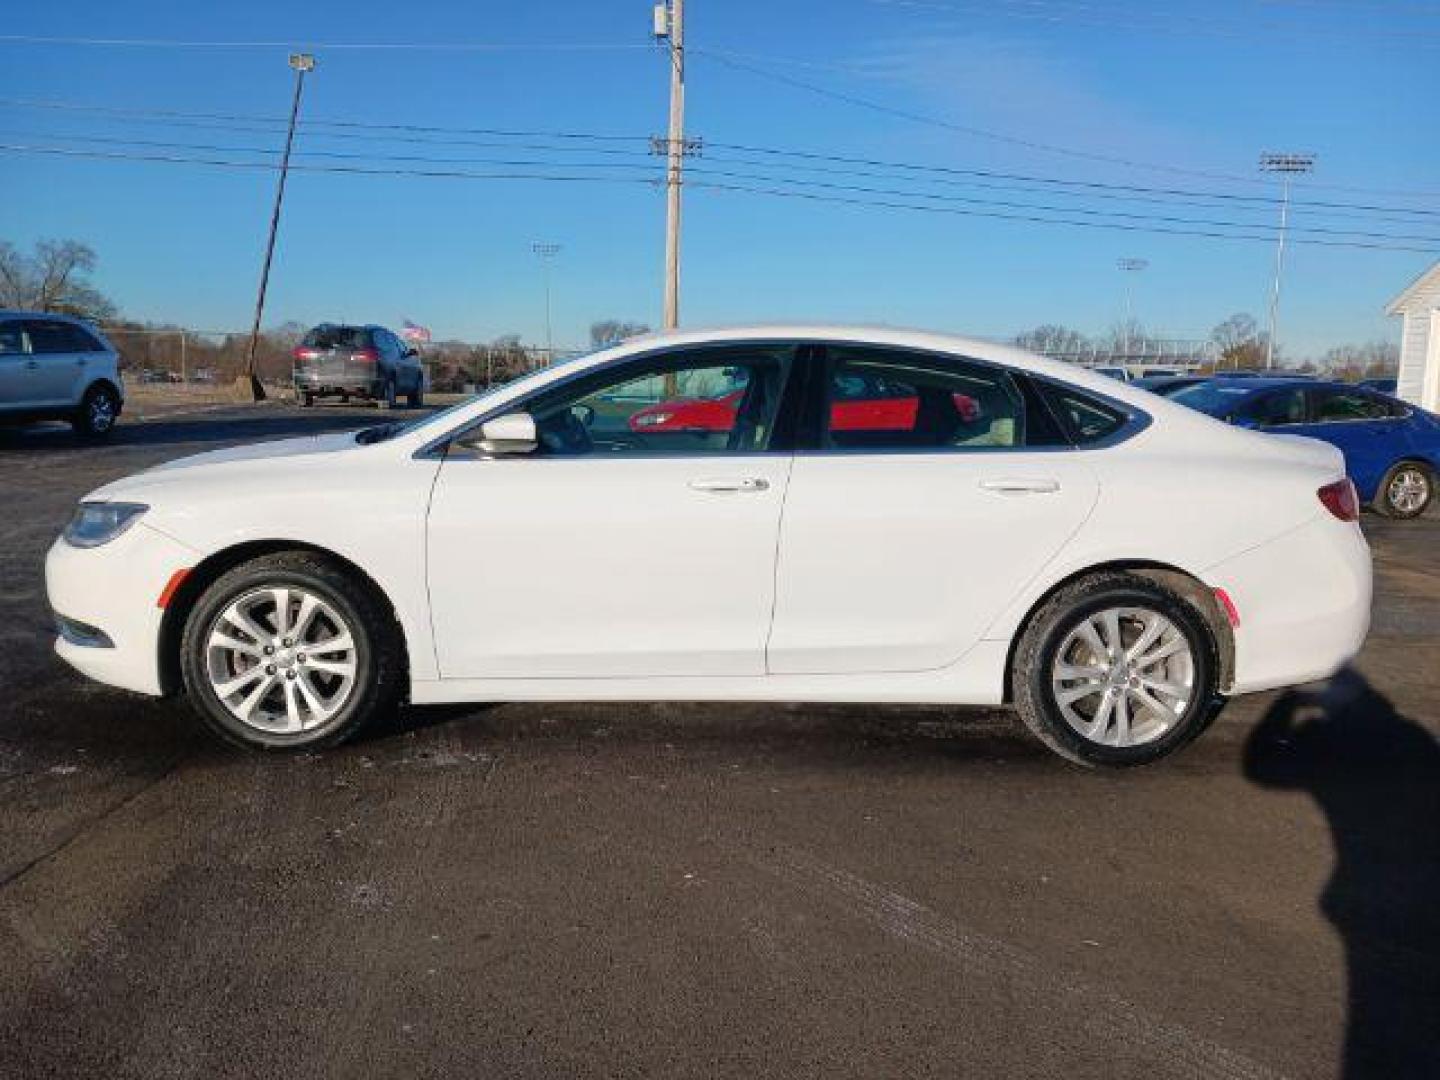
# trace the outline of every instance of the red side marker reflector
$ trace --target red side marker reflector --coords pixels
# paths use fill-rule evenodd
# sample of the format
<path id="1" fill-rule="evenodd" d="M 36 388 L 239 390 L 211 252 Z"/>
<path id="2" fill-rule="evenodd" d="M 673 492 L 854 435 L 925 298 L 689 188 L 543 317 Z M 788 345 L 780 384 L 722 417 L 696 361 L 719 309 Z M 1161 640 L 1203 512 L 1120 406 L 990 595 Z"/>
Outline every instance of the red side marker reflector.
<path id="1" fill-rule="evenodd" d="M 1215 596 L 1225 613 L 1231 628 L 1239 627 L 1241 621 L 1238 610 L 1225 590 L 1217 587 L 1213 591 Z"/>
<path id="2" fill-rule="evenodd" d="M 167 608 L 174 596 L 190 573 L 190 568 L 184 568 L 174 572 L 168 580 L 157 599 L 156 606 L 162 610 Z"/>

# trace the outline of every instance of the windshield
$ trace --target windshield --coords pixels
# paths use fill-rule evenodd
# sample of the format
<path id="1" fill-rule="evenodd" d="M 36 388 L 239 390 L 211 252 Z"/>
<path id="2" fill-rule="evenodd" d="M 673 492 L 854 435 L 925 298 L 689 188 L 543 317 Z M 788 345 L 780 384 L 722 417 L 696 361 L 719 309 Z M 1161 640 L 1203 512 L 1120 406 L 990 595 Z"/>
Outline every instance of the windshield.
<path id="1" fill-rule="evenodd" d="M 496 385 L 431 414 L 404 421 L 397 421 L 366 428 L 356 434 L 356 442 L 366 445 L 387 441 L 400 435 L 412 433 L 431 427 L 440 428 L 457 413 L 504 390 L 512 389 L 518 384 L 571 366 L 596 354 L 602 349 L 594 349 L 568 358 L 512 381 Z"/>
<path id="2" fill-rule="evenodd" d="M 1186 387 L 1170 395 L 1171 400 L 1215 417 L 1225 417 L 1246 397 L 1254 392 L 1255 387 L 1232 385 L 1220 382 L 1205 382 Z"/>

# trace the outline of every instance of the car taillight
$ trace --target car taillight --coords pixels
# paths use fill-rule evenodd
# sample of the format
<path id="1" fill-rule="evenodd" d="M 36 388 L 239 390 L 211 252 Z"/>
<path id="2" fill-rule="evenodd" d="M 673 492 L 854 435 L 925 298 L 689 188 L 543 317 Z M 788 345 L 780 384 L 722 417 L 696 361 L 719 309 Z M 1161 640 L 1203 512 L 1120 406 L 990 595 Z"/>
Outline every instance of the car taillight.
<path id="1" fill-rule="evenodd" d="M 363 362 L 374 363 L 378 361 L 379 357 L 378 351 L 373 349 L 361 349 L 355 351 L 352 355 L 352 359 Z"/>
<path id="2" fill-rule="evenodd" d="M 1360 511 L 1358 494 L 1352 481 L 1347 478 L 1326 485 L 1318 489 L 1317 495 L 1326 508 L 1338 519 L 1345 522 L 1358 522 Z"/>
<path id="3" fill-rule="evenodd" d="M 298 361 L 305 361 L 317 359 L 321 354 L 316 350 L 302 346 L 292 349 L 292 358 Z"/>

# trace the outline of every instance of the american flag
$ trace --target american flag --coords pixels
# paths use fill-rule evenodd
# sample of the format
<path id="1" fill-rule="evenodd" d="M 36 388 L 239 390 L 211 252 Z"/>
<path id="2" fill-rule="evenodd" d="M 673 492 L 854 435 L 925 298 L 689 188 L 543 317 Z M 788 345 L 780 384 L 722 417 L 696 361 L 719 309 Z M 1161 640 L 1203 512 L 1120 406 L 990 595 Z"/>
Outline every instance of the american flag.
<path id="1" fill-rule="evenodd" d="M 427 328 L 416 324 L 407 319 L 402 324 L 401 336 L 408 341 L 415 343 L 428 343 L 431 339 L 431 331 Z"/>

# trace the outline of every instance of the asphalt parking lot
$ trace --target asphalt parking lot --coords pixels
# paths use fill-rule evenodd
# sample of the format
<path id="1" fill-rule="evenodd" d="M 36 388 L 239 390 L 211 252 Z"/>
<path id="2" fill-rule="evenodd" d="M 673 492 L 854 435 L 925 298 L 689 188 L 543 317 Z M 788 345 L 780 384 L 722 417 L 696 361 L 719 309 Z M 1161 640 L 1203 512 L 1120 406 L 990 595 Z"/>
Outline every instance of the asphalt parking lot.
<path id="1" fill-rule="evenodd" d="M 1324 688 L 1236 701 L 1201 741 L 1156 768 L 1123 775 L 1079 772 L 1032 744 L 1006 714 L 972 710 L 736 705 L 526 705 L 405 711 L 389 729 L 327 755 L 262 760 L 212 744 L 178 703 L 158 703 L 88 684 L 52 658 L 41 559 L 78 497 L 106 480 L 173 457 L 230 443 L 376 422 L 374 411 L 265 406 L 156 415 L 122 425 L 110 446 L 86 447 L 61 429 L 0 437 L 0 1076 L 722 1076 L 1409 1077 L 1440 1073 L 1440 516 L 1405 524 L 1365 518 L 1378 569 L 1374 631 L 1354 670 Z"/>

